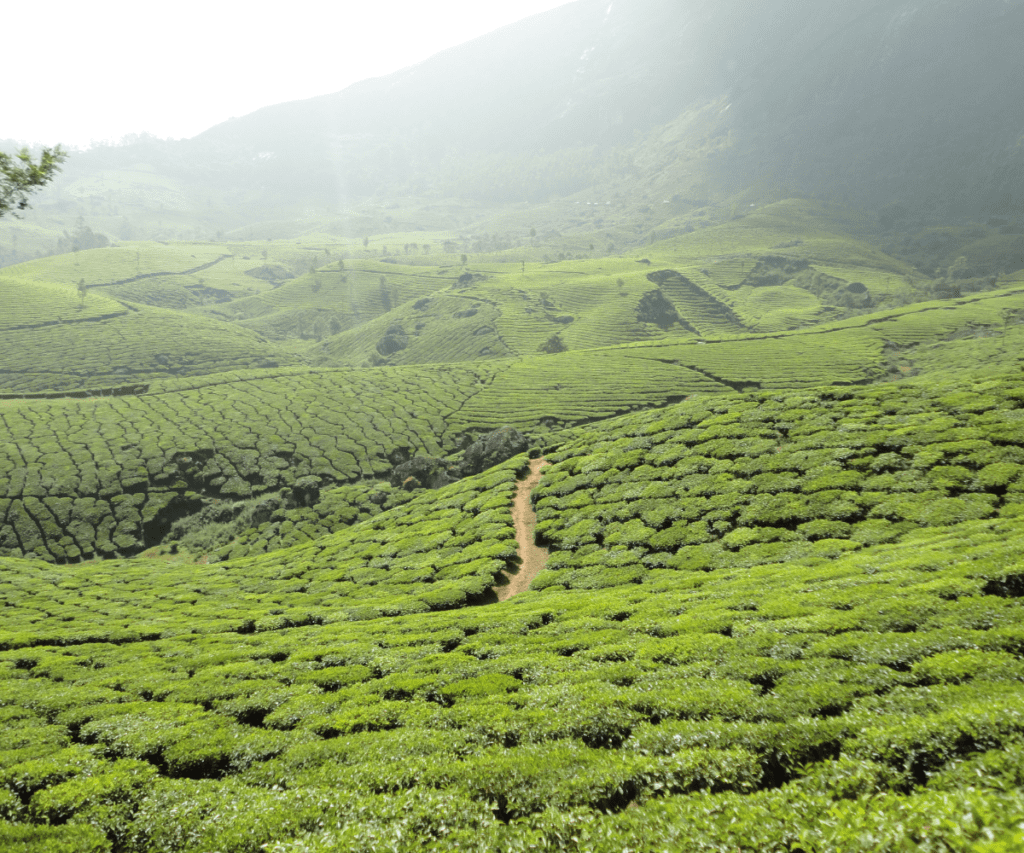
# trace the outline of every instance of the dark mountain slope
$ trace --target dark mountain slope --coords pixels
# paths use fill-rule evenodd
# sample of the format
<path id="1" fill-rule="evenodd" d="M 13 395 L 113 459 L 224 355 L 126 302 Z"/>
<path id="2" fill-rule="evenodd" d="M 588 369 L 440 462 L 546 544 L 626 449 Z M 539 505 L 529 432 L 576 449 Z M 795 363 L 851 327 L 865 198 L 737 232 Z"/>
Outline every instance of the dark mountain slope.
<path id="1" fill-rule="evenodd" d="M 470 199 L 489 208 L 468 207 L 438 227 L 459 227 L 511 202 L 614 198 L 629 206 L 619 219 L 629 225 L 647 205 L 645 234 L 688 209 L 748 191 L 752 202 L 771 201 L 802 193 L 879 210 L 890 227 L 930 221 L 1024 216 L 1024 114 L 1017 94 L 1024 89 L 1024 62 L 1018 43 L 1024 24 L 1022 0 L 861 0 L 839 5 L 787 0 L 753 4 L 739 0 L 580 0 L 459 46 L 412 67 L 321 97 L 271 106 L 178 143 L 143 138 L 135 145 L 76 154 L 58 185 L 38 198 L 38 215 L 88 216 L 94 228 L 122 237 L 189 237 L 267 222 L 259 237 L 302 233 L 293 220 L 341 216 L 329 227 L 355 233 L 381 233 L 390 224 L 365 209 L 368 198 L 415 225 L 406 214 L 444 198 Z M 553 228 L 579 230 L 570 211 L 552 218 Z"/>
<path id="2" fill-rule="evenodd" d="M 547 167 L 522 170 L 517 199 L 580 190 L 604 178 L 604 152 L 704 104 L 721 99 L 725 112 L 719 131 L 730 135 L 724 156 L 704 164 L 714 185 L 733 190 L 767 182 L 877 205 L 904 195 L 906 202 L 968 213 L 1005 212 L 1020 203 L 1017 142 L 1024 125 L 1016 94 L 1024 85 L 1024 67 L 1015 40 L 1024 27 L 1024 6 L 1018 2 L 854 2 L 837 7 L 797 0 L 760 3 L 582 0 L 476 40 L 393 75 L 364 82 L 333 95 L 275 106 L 213 128 L 190 143 L 198 149 L 248 157 L 271 198 L 281 200 L 312 192 L 326 204 L 398 187 L 446 195 L 451 189 L 493 200 L 503 192 L 479 167 L 495 158 L 541 158 Z M 557 159 L 557 151 L 589 149 L 588 169 Z M 664 163 L 643 165 L 630 178 L 653 179 Z M 702 143 L 703 125 L 683 141 L 690 150 Z M 464 180 L 467 171 L 480 180 L 474 191 Z M 546 173 L 561 170 L 561 181 Z"/>
<path id="3" fill-rule="evenodd" d="M 1024 115 L 1018 95 L 1024 86 L 1024 66 L 1019 47 L 1024 25 L 1024 4 L 1017 2 L 865 2 L 834 7 L 801 2 L 802 21 L 792 17 L 783 25 L 763 30 L 763 51 L 756 52 L 736 80 L 732 98 L 733 125 L 737 138 L 724 167 L 737 187 L 767 175 L 798 189 L 874 204 L 901 198 L 906 204 L 960 216 L 1019 213 L 1024 199 L 1019 141 L 1024 130 Z"/>

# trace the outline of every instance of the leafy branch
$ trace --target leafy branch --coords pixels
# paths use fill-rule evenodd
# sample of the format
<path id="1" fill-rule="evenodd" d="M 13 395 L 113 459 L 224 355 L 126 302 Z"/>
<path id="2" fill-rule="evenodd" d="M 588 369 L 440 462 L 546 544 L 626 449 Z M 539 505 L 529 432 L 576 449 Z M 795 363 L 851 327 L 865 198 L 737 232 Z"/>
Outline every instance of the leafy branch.
<path id="1" fill-rule="evenodd" d="M 27 208 L 30 194 L 50 182 L 60 169 L 60 164 L 66 160 L 67 154 L 59 145 L 53 148 L 44 148 L 37 162 L 33 160 L 27 149 L 23 149 L 14 156 L 0 152 L 0 218 L 12 211 L 17 218 L 18 212 Z"/>

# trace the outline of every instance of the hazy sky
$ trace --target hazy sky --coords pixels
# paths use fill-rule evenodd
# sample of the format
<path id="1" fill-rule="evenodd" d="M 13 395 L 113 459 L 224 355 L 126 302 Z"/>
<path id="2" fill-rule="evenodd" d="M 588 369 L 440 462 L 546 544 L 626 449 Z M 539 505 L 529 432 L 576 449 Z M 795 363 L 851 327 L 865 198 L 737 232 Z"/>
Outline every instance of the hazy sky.
<path id="1" fill-rule="evenodd" d="M 237 0 L 179 0 L 159 6 L 131 0 L 58 0 L 48 4 L 10 3 L 3 11 L 5 75 L 0 113 L 0 139 L 87 147 L 91 141 L 116 141 L 127 134 L 148 132 L 161 137 L 188 138 L 230 117 L 244 115 L 263 106 L 338 91 L 359 80 L 387 74 L 514 21 L 565 4 L 568 0 L 334 0 L 288 0 L 263 7 Z"/>

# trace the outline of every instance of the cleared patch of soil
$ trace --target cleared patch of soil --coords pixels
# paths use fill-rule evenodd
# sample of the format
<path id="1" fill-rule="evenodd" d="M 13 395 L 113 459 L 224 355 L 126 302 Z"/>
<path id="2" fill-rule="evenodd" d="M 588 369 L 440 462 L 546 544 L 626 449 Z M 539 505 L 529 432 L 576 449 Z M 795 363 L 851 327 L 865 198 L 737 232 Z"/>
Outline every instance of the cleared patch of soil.
<path id="1" fill-rule="evenodd" d="M 542 475 L 542 468 L 550 464 L 543 457 L 530 461 L 530 469 L 527 477 L 517 483 L 517 491 L 514 499 L 512 512 L 517 543 L 521 564 L 517 572 L 513 574 L 502 572 L 509 582 L 494 588 L 499 601 L 504 601 L 528 588 L 533 579 L 545 567 L 548 556 L 548 549 L 536 546 L 534 542 L 534 531 L 536 524 L 536 514 L 530 502 L 531 493 L 538 484 Z"/>

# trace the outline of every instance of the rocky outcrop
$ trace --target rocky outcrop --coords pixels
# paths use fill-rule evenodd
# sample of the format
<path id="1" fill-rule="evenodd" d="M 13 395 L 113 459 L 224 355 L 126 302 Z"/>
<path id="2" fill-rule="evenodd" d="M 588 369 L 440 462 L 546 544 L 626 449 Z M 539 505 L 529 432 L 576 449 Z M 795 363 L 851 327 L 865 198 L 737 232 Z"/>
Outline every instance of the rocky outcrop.
<path id="1" fill-rule="evenodd" d="M 506 426 L 492 432 L 469 445 L 463 453 L 458 469 L 462 477 L 474 475 L 503 462 L 520 453 L 527 451 L 529 444 L 527 438 L 514 428 Z"/>
<path id="2" fill-rule="evenodd" d="M 393 486 L 410 489 L 422 486 L 435 489 L 456 481 L 460 478 L 459 468 L 449 461 L 435 457 L 421 455 L 417 455 L 394 467 L 389 477 L 389 481 Z"/>
<path id="3" fill-rule="evenodd" d="M 433 489 L 440 488 L 459 479 L 477 474 L 526 451 L 529 446 L 528 438 L 512 427 L 503 427 L 488 434 L 466 446 L 459 461 L 455 462 L 426 455 L 416 455 L 404 460 L 404 454 L 395 454 L 395 464 L 389 476 L 390 483 L 394 486 L 409 490 L 424 487 Z"/>

